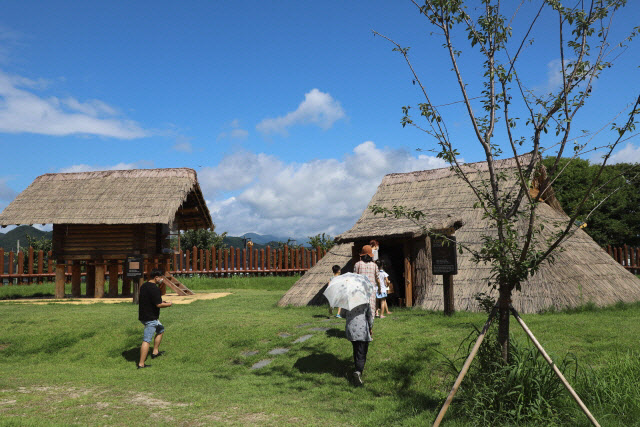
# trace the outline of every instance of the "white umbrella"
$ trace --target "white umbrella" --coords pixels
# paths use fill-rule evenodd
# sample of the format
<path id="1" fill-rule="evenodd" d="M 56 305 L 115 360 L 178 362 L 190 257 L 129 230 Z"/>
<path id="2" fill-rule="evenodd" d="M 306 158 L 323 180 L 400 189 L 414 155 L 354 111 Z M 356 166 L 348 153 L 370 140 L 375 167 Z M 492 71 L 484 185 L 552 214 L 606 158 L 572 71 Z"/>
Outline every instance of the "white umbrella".
<path id="1" fill-rule="evenodd" d="M 350 310 L 357 306 L 369 303 L 371 296 L 374 292 L 374 286 L 366 276 L 353 273 L 347 273 L 332 278 L 324 293 L 331 307 L 338 307 Z"/>

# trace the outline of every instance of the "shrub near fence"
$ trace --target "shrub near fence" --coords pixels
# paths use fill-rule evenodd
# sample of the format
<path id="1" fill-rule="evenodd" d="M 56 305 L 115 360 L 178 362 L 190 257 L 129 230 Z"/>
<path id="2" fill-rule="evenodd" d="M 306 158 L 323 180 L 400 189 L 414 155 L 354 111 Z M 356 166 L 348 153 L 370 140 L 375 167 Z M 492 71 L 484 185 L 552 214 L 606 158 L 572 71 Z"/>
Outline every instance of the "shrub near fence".
<path id="1" fill-rule="evenodd" d="M 264 249 L 255 250 L 251 247 L 247 249 L 235 248 L 217 249 L 213 246 L 209 249 L 200 249 L 196 247 L 186 251 L 175 251 L 165 259 L 156 258 L 145 260 L 145 271 L 161 266 L 173 275 L 186 274 L 196 274 L 214 277 L 224 277 L 236 274 L 269 275 L 283 275 L 302 274 L 312 267 L 326 254 L 323 249 L 291 248 L 285 245 L 282 249 L 273 249 L 268 246 Z M 8 254 L 0 247 L 0 283 L 41 283 L 45 281 L 54 281 L 56 263 L 52 258 L 52 253 L 36 252 L 30 247 L 27 252 L 20 251 L 16 254 L 12 250 Z M 104 262 L 114 267 L 117 262 L 119 278 L 123 273 L 123 260 Z M 66 278 L 70 280 L 72 273 L 72 264 L 67 262 Z M 81 275 L 87 276 L 84 270 Z"/>
<path id="2" fill-rule="evenodd" d="M 628 247 L 626 244 L 622 247 L 612 247 L 609 245 L 606 250 L 615 260 L 631 272 L 635 274 L 640 274 L 640 247 Z"/>

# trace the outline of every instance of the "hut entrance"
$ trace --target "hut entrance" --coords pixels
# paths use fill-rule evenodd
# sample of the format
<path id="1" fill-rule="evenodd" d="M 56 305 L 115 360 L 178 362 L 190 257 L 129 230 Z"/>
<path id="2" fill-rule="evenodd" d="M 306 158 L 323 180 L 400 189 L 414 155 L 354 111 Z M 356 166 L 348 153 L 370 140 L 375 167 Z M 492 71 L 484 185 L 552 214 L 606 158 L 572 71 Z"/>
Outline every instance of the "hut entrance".
<path id="1" fill-rule="evenodd" d="M 403 242 L 394 240 L 384 241 L 380 240 L 379 258 L 385 263 L 386 267 L 385 271 L 389 274 L 389 278 L 393 285 L 394 293 L 389 295 L 387 299 L 389 305 L 406 306 L 405 272 L 403 246 Z"/>

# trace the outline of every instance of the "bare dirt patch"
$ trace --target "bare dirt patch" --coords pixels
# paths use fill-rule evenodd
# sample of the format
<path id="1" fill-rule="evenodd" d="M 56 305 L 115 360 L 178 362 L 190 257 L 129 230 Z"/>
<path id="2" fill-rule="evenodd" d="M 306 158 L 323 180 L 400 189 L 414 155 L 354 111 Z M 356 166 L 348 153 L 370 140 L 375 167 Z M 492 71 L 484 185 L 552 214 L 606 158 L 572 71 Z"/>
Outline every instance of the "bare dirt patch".
<path id="1" fill-rule="evenodd" d="M 36 305 L 51 304 L 72 304 L 76 305 L 102 303 L 110 304 L 121 303 L 132 303 L 132 297 L 119 297 L 117 298 L 75 298 L 71 299 L 37 298 L 38 299 L 26 298 L 22 299 L 0 300 L 0 303 L 32 304 Z M 202 300 L 210 300 L 224 297 L 232 293 L 207 293 L 197 293 L 193 295 L 180 296 L 174 293 L 169 293 L 163 296 L 163 300 L 172 302 L 174 304 L 189 304 L 195 301 Z"/>

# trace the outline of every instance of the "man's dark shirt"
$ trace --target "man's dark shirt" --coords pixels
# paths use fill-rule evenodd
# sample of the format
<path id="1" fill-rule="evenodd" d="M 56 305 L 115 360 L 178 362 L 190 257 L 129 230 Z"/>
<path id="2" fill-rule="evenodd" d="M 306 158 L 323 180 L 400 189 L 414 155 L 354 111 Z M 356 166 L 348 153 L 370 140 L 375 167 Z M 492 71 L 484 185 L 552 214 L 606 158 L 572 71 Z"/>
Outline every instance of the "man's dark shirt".
<path id="1" fill-rule="evenodd" d="M 155 283 L 150 282 L 146 282 L 140 287 L 139 298 L 139 320 L 143 322 L 158 320 L 160 311 L 157 305 L 162 303 L 162 295 L 161 290 L 157 287 Z"/>

